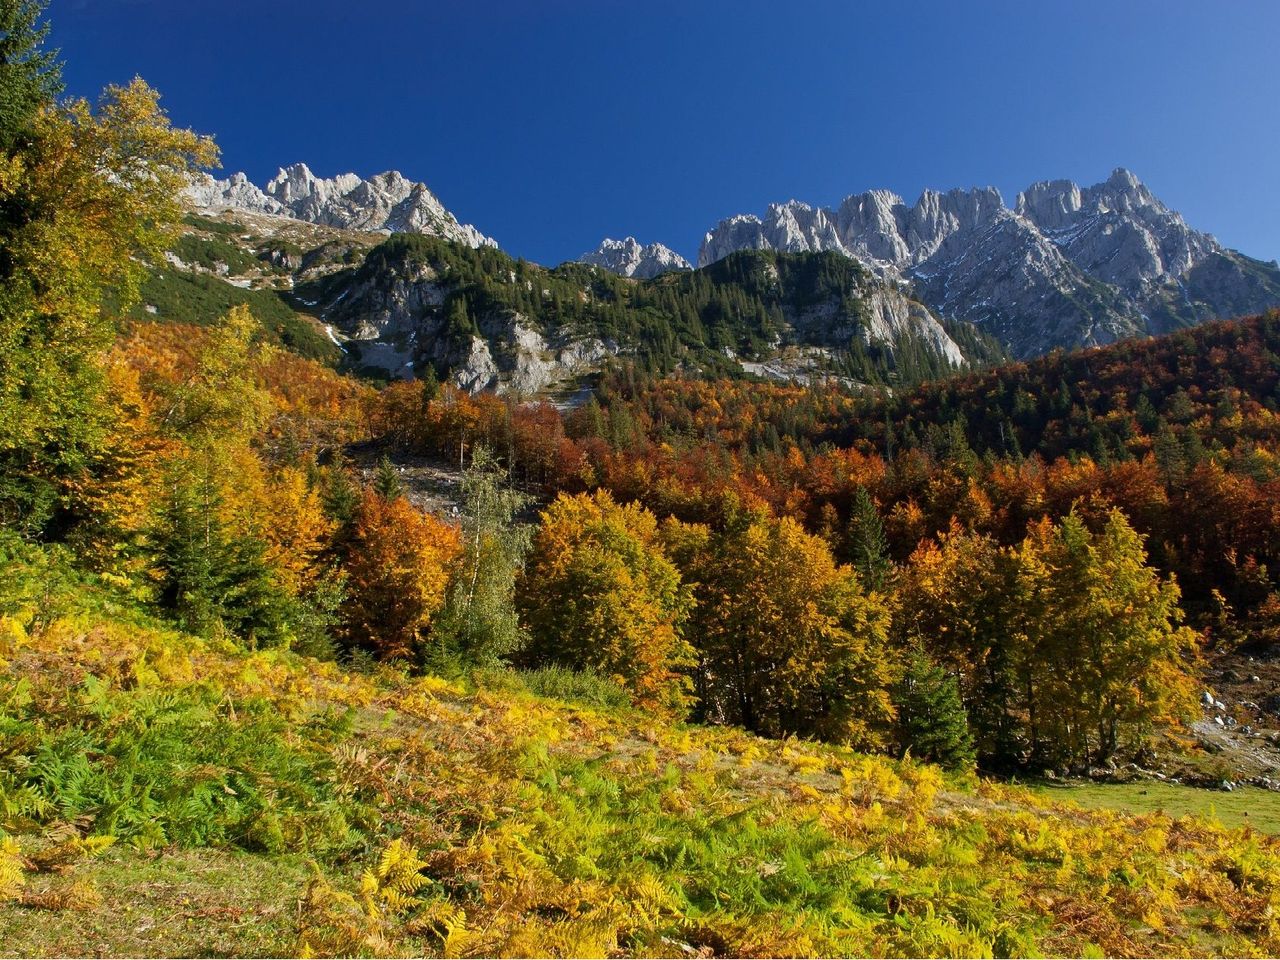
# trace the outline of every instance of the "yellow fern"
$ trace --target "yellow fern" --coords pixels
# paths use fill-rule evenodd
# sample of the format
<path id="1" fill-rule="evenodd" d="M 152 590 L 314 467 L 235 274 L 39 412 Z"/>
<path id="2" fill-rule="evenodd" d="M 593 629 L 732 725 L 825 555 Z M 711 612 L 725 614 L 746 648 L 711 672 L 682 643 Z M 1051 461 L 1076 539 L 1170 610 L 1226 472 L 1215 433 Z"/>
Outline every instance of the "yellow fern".
<path id="1" fill-rule="evenodd" d="M 0 902 L 17 898 L 25 883 L 24 864 L 18 843 L 14 838 L 6 836 L 0 839 Z"/>

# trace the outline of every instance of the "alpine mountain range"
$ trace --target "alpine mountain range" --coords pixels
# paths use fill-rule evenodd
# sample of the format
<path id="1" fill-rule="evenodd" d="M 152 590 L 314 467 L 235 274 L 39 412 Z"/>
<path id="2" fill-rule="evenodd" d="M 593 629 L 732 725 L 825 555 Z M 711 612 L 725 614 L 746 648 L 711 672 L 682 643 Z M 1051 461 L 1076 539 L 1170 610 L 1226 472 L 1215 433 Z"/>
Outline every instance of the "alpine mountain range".
<path id="1" fill-rule="evenodd" d="M 741 214 L 722 219 L 703 237 L 697 267 L 705 268 L 741 250 L 761 250 L 787 254 L 833 252 L 857 262 L 887 284 L 898 287 L 943 320 L 972 324 L 1018 358 L 1157 334 L 1211 320 L 1258 312 L 1280 304 L 1280 268 L 1224 247 L 1210 234 L 1191 227 L 1129 171 L 1119 167 L 1103 182 L 1085 188 L 1069 180 L 1041 181 L 1021 192 L 1010 207 L 994 187 L 924 191 L 913 205 L 886 189 L 850 195 L 834 209 L 793 200 L 769 205 L 763 215 Z M 238 209 L 353 230 L 427 234 L 476 248 L 498 244 L 475 227 L 459 222 L 426 186 L 392 171 L 365 179 L 353 174 L 318 179 L 303 163 L 284 168 L 260 190 L 241 173 L 224 180 L 203 177 L 188 192 L 195 206 L 208 210 Z M 627 239 L 607 239 L 577 260 L 638 281 L 693 266 L 671 248 Z"/>

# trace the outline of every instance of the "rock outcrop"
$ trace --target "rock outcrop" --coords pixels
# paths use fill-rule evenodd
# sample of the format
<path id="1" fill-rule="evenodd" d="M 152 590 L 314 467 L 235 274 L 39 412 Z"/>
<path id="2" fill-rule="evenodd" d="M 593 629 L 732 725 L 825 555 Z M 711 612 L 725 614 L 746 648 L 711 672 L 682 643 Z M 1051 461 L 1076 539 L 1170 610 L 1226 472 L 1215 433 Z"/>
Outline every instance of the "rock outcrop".
<path id="1" fill-rule="evenodd" d="M 659 242 L 642 245 L 631 236 L 620 241 L 607 238 L 594 250 L 578 256 L 578 262 L 599 266 L 618 275 L 640 279 L 649 279 L 672 270 L 689 270 L 693 267 L 684 257 Z"/>
<path id="2" fill-rule="evenodd" d="M 195 207 L 207 210 L 235 209 L 278 215 L 338 228 L 368 231 L 423 233 L 474 247 L 497 246 L 496 241 L 482 234 L 475 226 L 460 223 L 423 183 L 411 181 L 395 170 L 364 179 L 351 172 L 331 178 L 317 178 L 305 164 L 297 163 L 281 169 L 261 190 L 241 172 L 221 181 L 204 174 L 196 178 L 187 192 Z"/>
<path id="3" fill-rule="evenodd" d="M 450 280 L 429 263 L 407 258 L 375 272 L 355 271 L 351 282 L 336 287 L 327 302 L 316 303 L 319 314 L 344 332 L 347 348 L 357 352 L 360 362 L 401 378 L 411 378 L 425 362 L 447 372 L 451 383 L 472 393 L 488 389 L 525 396 L 540 394 L 596 370 L 606 358 L 619 354 L 618 344 L 592 336 L 556 331 L 549 334 L 517 310 L 495 308 L 476 317 L 475 332 L 462 336 L 450 331 L 445 307 L 451 290 Z"/>
<path id="4" fill-rule="evenodd" d="M 1020 194 L 1011 209 L 993 187 L 923 193 L 913 206 L 891 192 L 878 190 L 850 196 L 834 209 L 817 208 L 795 201 L 770 206 L 763 217 L 740 215 L 722 220 L 703 240 L 698 265 L 710 264 L 738 250 L 834 251 L 857 260 L 883 278 L 910 283 L 922 300 L 943 317 L 972 322 L 1002 340 L 1016 356 L 1035 356 L 1056 347 L 1081 347 L 1280 305 L 1280 270 L 1223 248 L 1212 236 L 1192 229 L 1129 171 L 1118 168 L 1106 181 L 1086 189 L 1066 180 L 1039 182 Z"/>

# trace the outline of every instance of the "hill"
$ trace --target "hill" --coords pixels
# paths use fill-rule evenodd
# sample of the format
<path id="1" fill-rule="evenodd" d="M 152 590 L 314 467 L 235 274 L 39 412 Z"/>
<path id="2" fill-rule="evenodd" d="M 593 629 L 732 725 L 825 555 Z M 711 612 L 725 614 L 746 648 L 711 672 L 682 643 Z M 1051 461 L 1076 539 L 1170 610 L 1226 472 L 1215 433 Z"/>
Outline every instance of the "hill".
<path id="1" fill-rule="evenodd" d="M 251 306 L 270 338 L 296 352 L 377 379 L 412 378 L 425 370 L 469 390 L 494 389 L 528 397 L 573 390 L 617 357 L 654 372 L 682 371 L 715 376 L 754 376 L 800 382 L 831 377 L 852 385 L 902 385 L 988 363 L 1003 356 L 999 348 L 967 325 L 940 323 L 926 308 L 846 259 L 833 255 L 745 253 L 705 271 L 632 281 L 591 265 L 567 264 L 551 270 L 511 258 L 496 249 L 416 234 L 380 235 L 247 210 L 221 210 L 189 215 L 164 264 L 150 271 L 132 317 L 207 325 L 236 303 Z"/>
<path id="2" fill-rule="evenodd" d="M 175 632 L 50 556 L 6 541 L 0 629 L 0 774 L 7 822 L 22 825 L 0 854 L 0 926 L 8 949 L 24 955 L 229 953 L 403 955 L 1034 955 L 1243 955 L 1280 950 L 1271 910 L 1280 869 L 1280 839 L 1191 818 L 1090 812 L 989 783 L 941 777 L 936 769 L 798 741 L 767 741 L 730 730 L 671 726 L 619 704 L 617 693 L 566 674 L 491 672 L 465 684 L 381 667 L 367 671 Z"/>

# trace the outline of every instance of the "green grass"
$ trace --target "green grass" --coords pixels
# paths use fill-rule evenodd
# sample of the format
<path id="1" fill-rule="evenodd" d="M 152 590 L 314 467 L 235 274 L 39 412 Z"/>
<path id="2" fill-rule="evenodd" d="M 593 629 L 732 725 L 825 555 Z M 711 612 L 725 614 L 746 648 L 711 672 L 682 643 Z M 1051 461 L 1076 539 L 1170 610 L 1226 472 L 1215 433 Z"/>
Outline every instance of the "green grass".
<path id="1" fill-rule="evenodd" d="M 566 703 L 610 709 L 630 707 L 633 701 L 625 689 L 615 682 L 590 671 L 576 671 L 555 664 L 535 669 L 518 670 L 503 668 L 473 671 L 472 679 L 479 688 L 495 691 L 522 691 L 538 697 L 556 700 Z"/>
<path id="2" fill-rule="evenodd" d="M 168 851 L 153 856 L 129 849 L 114 849 L 76 868 L 74 880 L 91 885 L 101 897 L 101 904 L 84 908 L 51 912 L 12 902 L 0 903 L 0 951 L 6 956 L 44 957 L 69 956 L 288 956 L 294 952 L 297 904 L 311 875 L 303 858 L 290 856 L 267 857 L 211 849 Z M 61 887 L 70 881 L 51 873 L 33 878 L 29 883 L 33 893 Z"/>
<path id="3" fill-rule="evenodd" d="M 227 236 L 233 236 L 237 237 L 245 232 L 246 228 L 244 224 L 236 220 L 227 221 L 214 219 L 196 214 L 189 214 L 182 219 L 185 224 L 206 232 Z"/>
<path id="4" fill-rule="evenodd" d="M 206 326 L 216 323 L 235 305 L 246 304 L 272 340 L 305 357 L 332 364 L 341 359 L 341 351 L 309 320 L 296 312 L 274 291 L 243 289 L 212 276 L 185 272 L 167 268 L 153 273 L 143 284 L 140 302 L 131 313 L 136 319 L 153 321 L 157 320 Z M 147 310 L 147 305 L 155 308 L 154 314 Z"/>
<path id="5" fill-rule="evenodd" d="M 233 274 L 242 274 L 258 265 L 258 260 L 253 254 L 234 243 L 221 238 L 207 238 L 190 235 L 184 235 L 174 243 L 173 252 L 186 263 L 199 265 L 209 270 L 216 270 L 218 264 L 225 264 Z"/>
<path id="6" fill-rule="evenodd" d="M 1042 784 L 1033 788 L 1039 793 L 1056 801 L 1071 802 L 1088 809 L 1104 809 L 1137 814 L 1162 813 L 1173 817 L 1192 816 L 1217 819 L 1228 828 L 1247 827 L 1280 836 L 1280 794 L 1255 787 L 1242 787 L 1230 792 L 1157 782 L 1136 782 L 1124 784 L 1094 783 Z"/>

